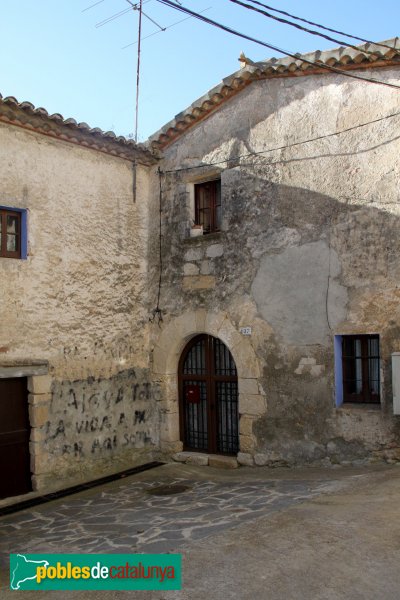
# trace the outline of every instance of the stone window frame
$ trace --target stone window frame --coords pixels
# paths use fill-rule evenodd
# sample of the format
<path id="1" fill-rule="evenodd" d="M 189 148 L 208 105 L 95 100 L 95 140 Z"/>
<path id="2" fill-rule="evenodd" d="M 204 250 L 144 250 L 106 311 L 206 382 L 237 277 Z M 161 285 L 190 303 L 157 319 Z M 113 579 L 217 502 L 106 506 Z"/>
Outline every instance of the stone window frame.
<path id="1" fill-rule="evenodd" d="M 18 207 L 0 205 L 0 217 L 2 225 L 0 239 L 0 258 L 10 258 L 26 260 L 27 258 L 27 209 L 17 208 Z M 18 247 L 16 251 L 7 251 L 6 246 L 7 233 L 6 222 L 6 216 L 13 216 L 18 218 L 18 230 L 17 234 L 19 239 Z"/>
<path id="2" fill-rule="evenodd" d="M 221 230 L 222 213 L 221 192 L 221 178 L 218 178 L 199 183 L 194 184 L 194 226 L 199 226 L 204 224 L 204 213 L 208 211 L 208 217 L 209 229 L 203 229 L 203 234 L 216 233 Z M 206 197 L 206 202 L 202 201 Z M 204 189 L 205 193 L 201 194 Z M 203 206 L 199 206 L 202 202 Z"/>
<path id="3" fill-rule="evenodd" d="M 186 179 L 186 190 L 188 201 L 188 206 L 190 226 L 191 230 L 197 229 L 196 219 L 195 192 L 196 186 L 213 181 L 220 181 L 221 214 L 220 223 L 220 228 L 212 231 L 204 235 L 207 237 L 217 235 L 223 230 L 223 193 L 222 170 L 213 169 L 205 174 L 194 176 L 192 175 L 190 179 Z"/>
<path id="4" fill-rule="evenodd" d="M 254 455 L 257 446 L 252 424 L 258 419 L 266 414 L 267 408 L 266 396 L 260 382 L 261 370 L 258 358 L 252 344 L 250 337 L 243 337 L 224 311 L 208 312 L 203 309 L 185 312 L 178 317 L 172 318 L 163 328 L 155 341 L 151 364 L 154 380 L 160 383 L 162 399 L 159 404 L 161 420 L 160 427 L 160 447 L 162 452 L 173 453 L 182 451 L 183 447 L 180 434 L 179 417 L 178 369 L 183 350 L 192 337 L 202 334 L 207 334 L 219 338 L 231 352 L 237 368 L 239 397 L 239 452 Z"/>

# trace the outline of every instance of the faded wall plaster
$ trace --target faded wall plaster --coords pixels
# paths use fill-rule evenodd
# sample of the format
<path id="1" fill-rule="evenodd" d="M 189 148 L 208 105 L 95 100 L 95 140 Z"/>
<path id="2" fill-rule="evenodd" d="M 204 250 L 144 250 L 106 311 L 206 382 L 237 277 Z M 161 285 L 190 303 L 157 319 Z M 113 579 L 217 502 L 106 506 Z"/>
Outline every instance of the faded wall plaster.
<path id="1" fill-rule="evenodd" d="M 347 290 L 335 280 L 340 273 L 340 266 L 336 252 L 329 249 L 324 241 L 296 246 L 291 246 L 279 254 L 267 255 L 262 258 L 251 288 L 252 294 L 262 317 L 282 336 L 284 342 L 288 344 L 325 344 L 331 327 L 337 327 L 346 316 Z"/>
<path id="2" fill-rule="evenodd" d="M 82 480 L 147 461 L 158 444 L 159 432 L 156 396 L 149 377 L 148 316 L 146 298 L 148 216 L 147 206 L 148 190 L 148 168 L 137 166 L 135 191 L 133 164 L 129 161 L 33 133 L 2 123 L 0 127 L 0 205 L 28 209 L 28 260 L 0 258 L 0 275 L 7 285 L 1 285 L 0 365 L 6 373 L 8 365 L 21 364 L 29 371 L 29 364 L 36 361 L 48 364 L 49 388 L 46 393 L 31 392 L 30 401 L 32 470 L 35 488 L 61 487 L 71 480 Z M 136 422 L 136 411 L 145 414 L 146 424 Z M 124 423 L 118 421 L 124 413 Z"/>
<path id="3" fill-rule="evenodd" d="M 4 359 L 33 356 L 51 360 L 56 376 L 83 377 L 93 375 L 93 368 L 105 375 L 121 370 L 121 361 L 134 359 L 145 367 L 148 357 L 132 340 L 140 332 L 142 338 L 145 311 L 143 296 L 146 268 L 146 210 L 141 193 L 135 203 L 133 198 L 132 163 L 54 140 L 2 124 L 0 155 L 2 167 L 1 204 L 28 209 L 28 229 L 29 253 L 27 261 L 0 259 L 0 267 L 9 284 L 3 291 L 3 314 L 7 315 L 0 330 L 0 346 L 5 348 Z M 139 173 L 138 190 L 143 176 Z"/>
<path id="4" fill-rule="evenodd" d="M 262 370 L 257 382 L 265 392 L 267 410 L 249 426 L 257 446 L 250 451 L 256 464 L 281 464 L 322 460 L 339 461 L 373 455 L 391 457 L 400 450 L 399 421 L 391 413 L 391 352 L 400 350 L 400 316 L 398 287 L 400 242 L 397 234 L 400 216 L 397 181 L 400 177 L 400 156 L 396 117 L 329 138 L 253 156 L 249 154 L 279 147 L 359 125 L 399 110 L 397 92 L 334 75 L 273 79 L 253 83 L 166 148 L 161 166 L 163 195 L 161 307 L 168 321 L 187 311 L 224 312 L 236 330 L 246 325 L 252 328 L 251 342 Z M 381 342 L 382 404 L 376 410 L 335 407 L 333 340 L 335 334 L 379 333 Z M 191 185 L 214 176 L 220 172 L 222 191 L 222 232 L 189 239 L 189 227 L 194 218 Z M 150 298 L 157 298 L 158 255 L 158 177 L 154 171 L 150 212 Z M 362 73 L 399 84 L 399 69 L 391 68 Z M 156 325 L 152 333 L 155 344 L 162 334 Z M 215 167 L 206 164 L 223 161 Z"/>
<path id="5" fill-rule="evenodd" d="M 144 450 L 148 453 L 159 447 L 159 415 L 158 404 L 161 397 L 161 391 L 159 385 L 150 383 L 148 372 L 140 369 L 129 369 L 106 379 L 93 379 L 70 381 L 57 381 L 52 384 L 51 399 L 44 413 L 36 410 L 34 424 L 34 467 L 36 485 L 51 485 L 49 473 L 56 470 L 63 473 L 65 479 L 84 477 L 90 468 L 92 478 L 102 475 L 106 470 L 115 471 L 127 465 L 134 465 L 138 460 L 137 451 L 140 450 L 139 458 L 143 460 Z"/>

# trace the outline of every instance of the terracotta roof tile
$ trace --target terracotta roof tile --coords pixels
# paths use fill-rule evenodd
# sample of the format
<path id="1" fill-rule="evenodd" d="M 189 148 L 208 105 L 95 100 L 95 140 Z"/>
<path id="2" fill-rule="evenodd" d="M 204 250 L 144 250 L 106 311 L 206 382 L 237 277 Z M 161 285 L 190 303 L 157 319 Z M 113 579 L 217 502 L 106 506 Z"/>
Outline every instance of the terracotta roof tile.
<path id="1" fill-rule="evenodd" d="M 49 114 L 45 108 L 41 107 L 36 108 L 32 103 L 26 101 L 20 102 L 14 97 L 10 96 L 4 98 L 0 93 L 0 121 L 26 128 L 48 136 L 60 139 L 130 160 L 136 160 L 144 164 L 156 164 L 156 159 L 147 146 L 143 144 L 136 144 L 134 141 L 118 135 L 111 131 L 104 132 L 99 128 L 92 128 L 85 122 L 78 123 L 74 118 L 65 118 L 59 113 Z"/>
<path id="2" fill-rule="evenodd" d="M 171 143 L 185 132 L 189 128 L 212 113 L 221 103 L 232 97 L 253 81 L 260 79 L 329 73 L 322 65 L 326 65 L 342 69 L 369 68 L 379 68 L 396 65 L 400 65 L 400 39 L 396 37 L 382 43 L 392 48 L 385 48 L 375 44 L 363 44 L 356 48 L 346 47 L 340 47 L 325 51 L 318 50 L 304 54 L 297 54 L 296 60 L 291 57 L 278 58 L 274 57 L 256 63 L 243 61 L 240 70 L 223 79 L 221 83 L 213 88 L 177 115 L 157 132 L 149 138 L 148 143 L 155 149 L 161 149 Z M 321 65 L 320 67 L 312 65 L 304 61 L 310 61 Z"/>

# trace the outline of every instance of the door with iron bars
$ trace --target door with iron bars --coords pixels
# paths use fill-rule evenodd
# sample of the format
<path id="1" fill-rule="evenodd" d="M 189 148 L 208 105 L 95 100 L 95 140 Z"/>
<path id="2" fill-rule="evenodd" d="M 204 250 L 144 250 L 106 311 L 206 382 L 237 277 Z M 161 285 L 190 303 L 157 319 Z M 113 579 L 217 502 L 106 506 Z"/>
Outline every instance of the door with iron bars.
<path id="1" fill-rule="evenodd" d="M 192 338 L 183 351 L 179 365 L 180 423 L 181 437 L 184 445 L 184 449 L 222 454 L 237 454 L 239 449 L 238 414 L 238 383 L 236 365 L 230 352 L 220 339 L 205 334 Z"/>
<path id="2" fill-rule="evenodd" d="M 30 431 L 28 405 L 27 378 L 0 378 L 0 498 L 4 498 L 23 494 L 32 490 L 31 480 L 29 443 Z"/>

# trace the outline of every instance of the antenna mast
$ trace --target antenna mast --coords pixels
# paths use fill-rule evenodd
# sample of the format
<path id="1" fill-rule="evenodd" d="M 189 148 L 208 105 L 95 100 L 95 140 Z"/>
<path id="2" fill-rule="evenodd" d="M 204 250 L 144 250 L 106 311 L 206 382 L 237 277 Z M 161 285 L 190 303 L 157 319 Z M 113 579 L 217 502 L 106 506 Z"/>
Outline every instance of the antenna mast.
<path id="1" fill-rule="evenodd" d="M 137 72 L 136 95 L 136 105 L 135 128 L 135 141 L 137 144 L 138 138 L 138 125 L 139 103 L 140 76 L 140 67 L 141 45 L 141 38 L 142 16 L 142 6 L 143 0 L 139 0 L 139 4 L 138 8 L 139 12 L 138 38 L 138 44 L 137 67 Z"/>

